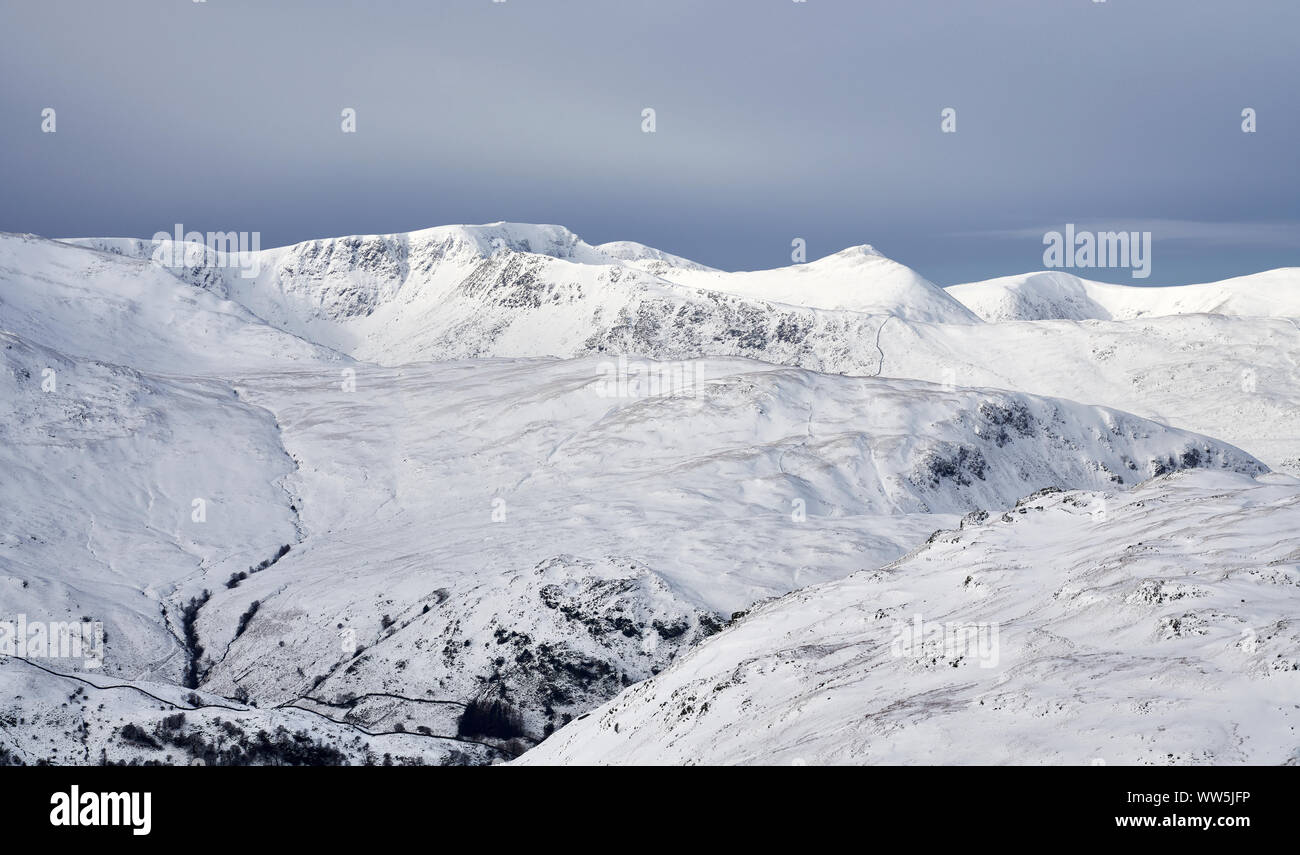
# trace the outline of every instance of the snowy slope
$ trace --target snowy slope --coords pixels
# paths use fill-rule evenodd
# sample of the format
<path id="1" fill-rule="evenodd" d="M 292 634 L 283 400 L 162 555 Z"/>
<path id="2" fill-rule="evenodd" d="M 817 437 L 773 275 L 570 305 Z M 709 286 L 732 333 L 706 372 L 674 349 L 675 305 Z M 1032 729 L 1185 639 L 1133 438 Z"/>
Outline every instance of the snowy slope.
<path id="1" fill-rule="evenodd" d="M 590 247 L 559 226 L 494 225 L 441 227 L 404 235 L 319 241 L 265 252 L 260 278 L 219 285 L 275 325 L 362 358 L 395 365 L 408 360 L 500 356 L 575 356 L 590 353 L 627 353 L 677 361 L 704 355 L 749 357 L 828 372 L 917 378 L 941 384 L 998 387 L 1117 407 L 1228 440 L 1276 467 L 1300 474 L 1300 340 L 1285 297 L 1293 268 L 1228 281 L 1224 298 L 1212 299 L 1216 285 L 1158 288 L 1100 285 L 1057 272 L 1020 277 L 1033 285 L 1008 289 L 995 282 L 956 287 L 958 297 L 985 288 L 1020 302 L 1001 314 L 972 301 L 985 314 L 1083 319 L 1073 323 L 920 323 L 905 318 L 946 314 L 928 303 L 936 289 L 905 268 L 858 247 L 806 265 L 756 273 L 721 273 L 632 242 Z M 831 305 L 863 281 L 893 291 L 898 299 L 876 315 L 771 302 L 705 288 L 744 290 L 750 280 L 756 295 Z M 202 287 L 213 288 L 211 268 L 176 271 Z M 1153 314 L 1202 310 L 1238 306 L 1237 315 Z M 1101 323 L 1089 319 L 1124 314 L 1154 316 Z M 860 269 L 879 272 L 861 281 L 840 274 Z M 1255 317 L 1247 311 L 1276 311 L 1282 318 Z"/>
<path id="2" fill-rule="evenodd" d="M 671 279 L 667 274 L 676 271 L 721 272 L 697 262 L 633 241 L 615 241 L 596 245 L 595 249 L 608 257 L 653 274 Z"/>
<path id="3" fill-rule="evenodd" d="M 875 353 L 856 346 L 871 339 L 883 316 L 974 324 L 979 319 L 939 288 L 868 247 L 857 247 L 809 264 L 755 273 L 724 274 L 630 241 L 593 247 L 559 226 L 498 223 L 479 226 L 444 226 L 405 234 L 348 237 L 310 242 L 258 252 L 256 277 L 233 268 L 199 265 L 203 252 L 190 247 L 179 253 L 190 263 L 169 268 L 185 281 L 237 301 L 274 326 L 363 360 L 392 365 L 417 360 L 493 356 L 572 356 L 601 351 L 640 353 L 657 357 L 744 356 L 820 369 L 861 373 Z M 126 239 L 84 239 L 71 242 L 137 257 L 172 259 L 171 245 Z"/>
<path id="4" fill-rule="evenodd" d="M 1105 404 L 1153 419 L 1217 437 L 1245 449 L 1272 467 L 1300 475 L 1300 330 L 1293 319 L 1190 315 L 1110 322 L 1084 321 L 1008 322 L 971 326 L 907 324 L 894 320 L 885 325 L 878 338 L 883 376 L 909 377 L 958 386 L 988 386 Z"/>
<path id="5" fill-rule="evenodd" d="M 882 567 L 981 508 L 996 516 L 1043 487 L 1110 492 L 1109 503 L 1144 480 L 1187 468 L 1240 476 L 1223 482 L 1219 516 L 1234 522 L 1251 514 L 1255 475 L 1280 488 L 1263 464 L 1300 472 L 1300 333 L 1291 317 L 1190 314 L 1097 322 L 1098 304 L 1071 304 L 1078 319 L 985 323 L 917 274 L 862 247 L 783 270 L 727 274 L 630 241 L 591 247 L 563 227 L 501 223 L 316 241 L 257 253 L 258 275 L 246 277 L 197 248 L 178 264 L 158 264 L 151 241 L 103 238 L 66 242 L 0 235 L 0 616 L 103 620 L 108 640 L 105 669 L 91 673 L 58 659 L 43 665 L 137 686 L 71 697 L 76 683 L 24 663 L 0 669 L 6 719 L 30 719 L 18 742 L 0 729 L 0 746 L 24 758 L 159 760 L 170 750 L 306 727 L 323 758 L 360 763 L 387 753 L 421 762 L 485 762 L 516 754 L 639 681 L 670 672 L 748 624 L 731 617 L 790 592 Z M 459 732 L 466 705 L 503 701 L 520 712 L 519 739 Z M 1164 498 L 1169 528 L 1188 515 L 1195 502 Z M 192 738 L 166 722 L 186 703 Z M 186 681 L 199 683 L 199 703 L 175 694 Z M 234 737 L 216 717 L 234 715 L 246 736 Z M 1038 549 L 1010 534 L 997 550 Z M 1227 555 L 1206 553 L 1205 562 L 1230 570 Z M 259 748 L 266 763 L 284 746 Z"/>
<path id="6" fill-rule="evenodd" d="M 326 700 L 419 685 L 423 697 L 462 699 L 490 686 L 531 715 L 533 735 L 657 667 L 677 648 L 753 602 L 896 558 L 925 536 L 977 507 L 1009 507 L 1020 494 L 1046 486 L 1129 486 L 1162 470 L 1196 466 L 1261 472 L 1259 464 L 1231 447 L 1105 409 L 980 390 L 945 391 L 911 382 L 829 376 L 738 361 L 705 363 L 700 394 L 611 399 L 598 393 L 605 369 L 596 358 L 572 361 L 456 363 L 360 373 L 353 392 L 328 391 L 334 374 L 249 377 L 240 395 L 277 413 L 287 448 L 299 465 L 290 487 L 300 501 L 303 543 L 268 571 L 214 595 L 198 623 L 214 654 L 206 685 L 229 695 L 242 686 L 260 701 L 280 703 L 308 692 Z M 628 615 L 647 615 L 620 629 L 597 616 L 610 612 L 583 605 L 603 631 L 560 619 L 543 593 L 555 585 L 582 601 L 608 602 L 611 588 L 645 591 L 623 605 Z M 648 629 L 656 619 L 690 634 L 671 644 Z M 260 603 L 257 620 L 236 640 L 233 629 L 254 599 Z M 543 673 L 516 660 L 539 661 L 543 645 L 557 664 Z M 339 645 L 344 631 L 367 649 L 356 657 Z M 594 682 L 565 676 L 575 669 L 608 677 Z"/>
<path id="7" fill-rule="evenodd" d="M 740 360 L 708 361 L 689 369 L 699 385 L 664 396 L 610 397 L 610 363 L 600 360 L 479 361 L 385 368 L 348 365 L 249 374 L 233 388 L 215 380 L 169 380 L 62 356 L 10 335 L 5 351 L 8 412 L 4 450 L 6 610 L 62 621 L 87 616 L 106 624 L 108 674 L 124 679 L 182 682 L 191 672 L 204 690 L 268 705 L 297 704 L 368 727 L 454 733 L 461 705 L 483 695 L 506 698 L 523 713 L 532 740 L 659 669 L 756 601 L 884 563 L 976 507 L 1004 507 L 1037 487 L 1124 487 L 1162 471 L 1192 466 L 1260 473 L 1262 465 L 1231 446 L 1102 408 L 988 390 L 944 389 L 910 381 L 832 376 Z M 207 590 L 193 626 L 200 650 L 184 641 L 183 607 Z M 57 366 L 57 394 L 39 386 L 45 365 Z M 208 501 L 205 521 L 190 517 L 194 497 Z"/>
<path id="8" fill-rule="evenodd" d="M 337 355 L 264 323 L 243 306 L 179 281 L 158 265 L 112 253 L 89 250 L 32 236 L 0 234 L 0 328 L 70 356 L 80 356 L 167 373 L 220 374 L 258 365 L 339 359 Z"/>
<path id="9" fill-rule="evenodd" d="M 344 720 L 335 712 L 286 707 L 263 710 L 207 692 L 181 689 L 173 684 L 142 681 L 127 683 L 91 674 L 61 675 L 16 658 L 2 657 L 0 667 L 0 766 L 47 762 L 62 765 L 482 765 L 507 759 L 509 755 L 482 741 L 459 737 L 454 732 L 377 732 Z"/>
<path id="10" fill-rule="evenodd" d="M 1141 287 L 1090 281 L 1062 271 L 1048 271 L 1005 277 L 948 287 L 946 291 L 985 321 L 1070 319 L 1121 320 L 1161 316 L 1204 313 L 1251 317 L 1300 317 L 1300 268 L 1283 268 L 1206 284 L 1162 287 Z"/>
<path id="11" fill-rule="evenodd" d="M 1280 475 L 1258 480 L 1222 472 L 1185 472 L 1151 481 L 1130 494 L 1064 492 L 1030 498 L 1012 513 L 973 516 L 892 565 L 801 591 L 761 607 L 672 666 L 562 730 L 519 763 L 901 763 L 1200 764 L 1300 762 L 1294 735 L 1300 715 L 1300 631 L 1294 619 L 1300 584 L 1300 481 Z"/>
<path id="12" fill-rule="evenodd" d="M 979 319 L 950 295 L 909 268 L 884 256 L 868 244 L 849 248 L 815 261 L 771 270 L 732 273 L 684 268 L 674 269 L 660 274 L 679 284 L 737 295 L 753 299 L 821 309 L 844 310 L 895 316 L 908 320 L 938 323 L 976 323 Z"/>
<path id="13" fill-rule="evenodd" d="M 70 358 L 7 333 L 0 333 L 0 473 L 0 621 L 24 613 L 45 621 L 102 620 L 108 636 L 104 670 L 108 675 L 181 680 L 187 662 L 179 641 L 182 604 L 216 579 L 259 562 L 297 539 L 296 513 L 282 483 L 295 466 L 283 447 L 272 414 L 239 401 L 230 387 L 217 381 L 180 381 L 150 376 L 129 368 Z"/>

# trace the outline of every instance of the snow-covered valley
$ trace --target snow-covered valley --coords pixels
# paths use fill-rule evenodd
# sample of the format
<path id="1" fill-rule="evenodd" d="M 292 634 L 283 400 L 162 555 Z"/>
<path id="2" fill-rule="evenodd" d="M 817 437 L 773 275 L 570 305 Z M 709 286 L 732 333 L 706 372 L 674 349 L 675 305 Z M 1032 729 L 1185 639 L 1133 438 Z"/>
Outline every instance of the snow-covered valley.
<path id="1" fill-rule="evenodd" d="M 120 237 L 64 241 L 0 234 L 0 436 L 0 621 L 102 622 L 103 665 L 38 654 L 0 657 L 0 756 L 23 762 L 499 762 L 916 762 L 1294 762 L 1300 555 L 1292 513 L 1300 496 L 1300 270 L 1278 270 L 1233 285 L 1217 303 L 1204 292 L 1017 279 L 942 288 L 866 246 L 773 272 L 725 273 L 630 241 L 590 246 L 563 227 L 500 223 L 318 241 L 259 252 L 253 277 L 192 246 L 183 265 L 156 262 L 172 248 Z M 890 654 L 899 629 L 913 617 L 1002 627 L 998 666 Z"/>

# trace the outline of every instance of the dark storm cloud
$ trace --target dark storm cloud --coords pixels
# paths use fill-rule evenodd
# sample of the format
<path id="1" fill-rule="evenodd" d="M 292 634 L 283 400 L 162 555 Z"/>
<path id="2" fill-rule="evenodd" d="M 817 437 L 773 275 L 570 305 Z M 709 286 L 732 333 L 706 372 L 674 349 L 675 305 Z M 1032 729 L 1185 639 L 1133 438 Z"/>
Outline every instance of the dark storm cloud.
<path id="1" fill-rule="evenodd" d="M 879 2 L 761 0 L 334 2 L 9 0 L 0 11 L 0 229 L 50 235 L 150 235 L 179 223 L 198 230 L 258 230 L 264 247 L 320 236 L 407 230 L 443 223 L 512 220 L 563 223 L 593 242 L 631 238 L 728 269 L 788 264 L 791 238 L 806 238 L 810 257 L 866 242 L 943 283 L 1037 269 L 1043 248 L 1033 231 L 1077 223 L 1155 222 L 1153 283 L 1198 281 L 1300 262 L 1288 231 L 1300 218 L 1300 51 L 1300 5 L 1291 0 L 1189 3 L 1184 0 L 926 0 Z M 957 133 L 940 133 L 942 108 L 957 109 Z M 57 109 L 57 134 L 40 133 L 44 107 Z M 357 110 L 357 134 L 342 134 L 340 110 Z M 1258 133 L 1241 132 L 1241 110 L 1257 110 Z M 645 107 L 657 110 L 657 133 L 641 133 Z M 1126 271 L 1096 271 L 1088 277 L 1131 282 Z M 1189 224 L 1225 224 L 1209 240 Z"/>

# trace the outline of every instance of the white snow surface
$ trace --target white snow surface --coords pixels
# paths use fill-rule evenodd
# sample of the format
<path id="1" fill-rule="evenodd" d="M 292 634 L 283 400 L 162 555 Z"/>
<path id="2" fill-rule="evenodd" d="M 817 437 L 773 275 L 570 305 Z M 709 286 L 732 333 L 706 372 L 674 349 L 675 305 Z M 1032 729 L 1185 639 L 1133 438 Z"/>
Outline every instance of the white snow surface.
<path id="1" fill-rule="evenodd" d="M 1063 271 L 1044 271 L 951 286 L 945 290 L 985 321 L 1030 320 L 1127 320 L 1146 317 L 1191 314 L 1213 314 L 1253 317 L 1300 317 L 1300 267 L 1271 270 L 1211 283 L 1162 287 L 1140 287 L 1090 281 Z"/>
<path id="2" fill-rule="evenodd" d="M 286 762 L 281 744 L 230 751 L 263 730 L 307 731 L 317 762 L 493 762 L 519 753 L 542 762 L 1084 762 L 1089 751 L 1119 762 L 1287 762 L 1281 741 L 1261 735 L 1300 694 L 1286 667 L 1230 658 L 1149 639 L 1126 656 L 1109 638 L 1139 639 L 1166 616 L 1218 639 L 1239 623 L 1256 631 L 1278 663 L 1295 659 L 1284 610 L 1297 608 L 1291 499 L 1300 462 L 1300 337 L 1282 289 L 1228 288 L 1229 300 L 1166 296 L 1107 297 L 1105 312 L 1056 298 L 1042 319 L 1003 320 L 956 288 L 947 292 L 865 246 L 782 270 L 728 274 L 631 241 L 590 246 L 563 227 L 500 223 L 317 241 L 258 252 L 255 278 L 190 245 L 182 265 L 152 260 L 169 245 L 119 237 L 64 241 L 0 234 L 0 619 L 102 620 L 107 636 L 104 668 L 92 671 L 58 658 L 0 662 L 4 720 L 28 719 L 24 730 L 0 729 L 0 748 L 23 761 Z M 912 607 L 928 616 L 1004 622 L 1005 663 L 1018 663 L 1006 718 L 978 721 L 994 738 L 957 744 L 995 669 L 877 663 L 882 627 Z M 1103 701 L 1063 702 L 1065 679 L 1035 658 L 1057 641 L 1099 654 L 1082 662 L 1148 703 L 1105 736 Z M 1089 588 L 1098 604 L 1159 573 L 1205 588 L 1218 616 L 1104 607 L 1079 619 L 1059 591 Z M 1141 722 L 1191 693 L 1183 668 L 1200 668 L 1225 686 L 1218 732 L 1196 706 L 1163 741 L 1138 739 Z M 520 712 L 519 739 L 457 732 L 466 703 L 503 699 Z M 764 665 L 702 711 L 703 696 L 678 704 L 728 660 L 804 664 Z M 799 682 L 841 667 L 861 692 L 816 700 L 822 684 Z M 820 592 L 866 628 L 858 650 Z M 209 592 L 190 628 L 203 650 L 186 641 L 185 605 Z M 897 701 L 903 722 L 863 715 Z M 1082 735 L 1048 745 L 1067 719 Z"/>
<path id="3" fill-rule="evenodd" d="M 1300 760 L 1294 733 L 1299 720 L 1300 632 L 1294 616 L 1300 573 L 1300 481 L 1285 475 L 1255 480 L 1235 473 L 1188 471 L 1147 483 L 1128 494 L 1069 491 L 1031 498 L 1012 512 L 967 520 L 891 564 L 797 592 L 760 607 L 658 675 L 628 690 L 525 755 L 519 763 L 758 764 L 967 764 L 1172 765 L 1209 763 L 1294 764 Z M 971 641 L 980 626 L 992 645 Z"/>

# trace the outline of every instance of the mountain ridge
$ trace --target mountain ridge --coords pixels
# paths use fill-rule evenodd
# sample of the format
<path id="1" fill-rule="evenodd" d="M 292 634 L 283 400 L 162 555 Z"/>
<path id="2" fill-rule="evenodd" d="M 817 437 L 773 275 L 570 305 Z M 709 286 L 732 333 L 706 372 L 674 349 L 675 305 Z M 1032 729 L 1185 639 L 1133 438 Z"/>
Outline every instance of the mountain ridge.
<path id="1" fill-rule="evenodd" d="M 1163 286 L 1138 286 L 1091 281 L 1061 270 L 1033 272 L 950 286 L 946 290 L 983 319 L 992 322 L 1022 320 L 1125 320 L 1186 314 L 1219 314 L 1250 317 L 1300 317 L 1300 267 L 1283 267 L 1209 283 Z"/>

